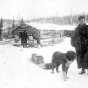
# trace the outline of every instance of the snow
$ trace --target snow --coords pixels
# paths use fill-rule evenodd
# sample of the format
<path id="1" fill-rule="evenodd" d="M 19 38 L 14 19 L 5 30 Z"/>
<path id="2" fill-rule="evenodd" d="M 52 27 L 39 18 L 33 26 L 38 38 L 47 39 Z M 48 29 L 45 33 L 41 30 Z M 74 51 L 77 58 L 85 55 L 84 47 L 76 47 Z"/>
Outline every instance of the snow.
<path id="1" fill-rule="evenodd" d="M 28 23 L 26 23 L 38 29 L 43 30 L 75 30 L 76 25 L 71 25 L 73 26 L 69 25 L 59 25 L 48 23 L 47 24 L 45 23 L 32 22 Z"/>
<path id="2" fill-rule="evenodd" d="M 42 69 L 38 66 L 34 64 L 30 61 L 30 58 L 32 53 L 36 53 L 43 56 L 45 62 L 50 62 L 52 58 L 51 59 L 53 52 L 58 51 L 65 52 L 69 50 L 74 50 L 75 52 L 75 49 L 71 46 L 70 42 L 70 38 L 65 38 L 64 41 L 59 44 L 54 45 L 56 46 L 51 46 L 35 48 L 25 48 L 12 46 L 9 42 L 9 44 L 3 44 L 5 45 L 0 44 L 0 88 L 87 88 L 88 84 L 88 76 L 87 74 L 81 75 L 78 74 L 79 70 L 78 71 L 76 61 L 73 62 L 68 72 L 68 77 L 70 78 L 66 81 L 65 82 L 62 77 L 61 66 L 60 69 L 60 73 L 51 74 L 51 70 L 46 70 Z"/>

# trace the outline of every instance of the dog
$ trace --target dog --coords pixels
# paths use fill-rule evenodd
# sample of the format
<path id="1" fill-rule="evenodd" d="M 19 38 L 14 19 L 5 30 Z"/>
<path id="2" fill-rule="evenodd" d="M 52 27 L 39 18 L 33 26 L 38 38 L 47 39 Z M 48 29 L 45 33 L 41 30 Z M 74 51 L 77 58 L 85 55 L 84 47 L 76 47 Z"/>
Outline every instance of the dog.
<path id="1" fill-rule="evenodd" d="M 76 57 L 76 53 L 73 51 L 68 51 L 65 53 L 60 52 L 56 51 L 56 53 L 55 51 L 52 57 L 52 66 L 51 70 L 52 68 L 52 73 L 54 73 L 54 68 L 56 68 L 56 72 L 58 72 L 58 68 L 61 64 L 62 65 L 62 69 L 64 81 L 65 80 L 68 78 L 67 75 L 68 69 L 73 61 L 74 61 Z"/>

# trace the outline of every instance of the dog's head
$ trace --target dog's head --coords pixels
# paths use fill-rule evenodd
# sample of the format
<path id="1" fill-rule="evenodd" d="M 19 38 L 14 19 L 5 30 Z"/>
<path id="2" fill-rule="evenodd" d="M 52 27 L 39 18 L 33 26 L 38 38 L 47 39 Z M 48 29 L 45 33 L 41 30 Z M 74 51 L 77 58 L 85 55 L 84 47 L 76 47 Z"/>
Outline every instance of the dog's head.
<path id="1" fill-rule="evenodd" d="M 76 53 L 73 51 L 67 51 L 66 56 L 69 61 L 74 61 L 74 60 L 76 57 Z"/>

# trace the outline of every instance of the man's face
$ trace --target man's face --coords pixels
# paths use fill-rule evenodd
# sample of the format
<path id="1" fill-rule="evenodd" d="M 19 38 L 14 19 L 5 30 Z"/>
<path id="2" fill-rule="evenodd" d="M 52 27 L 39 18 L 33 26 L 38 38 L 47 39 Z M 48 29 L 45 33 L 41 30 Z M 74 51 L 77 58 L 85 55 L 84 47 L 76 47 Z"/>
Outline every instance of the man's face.
<path id="1" fill-rule="evenodd" d="M 80 19 L 79 22 L 79 24 L 84 24 L 85 23 L 85 19 Z"/>

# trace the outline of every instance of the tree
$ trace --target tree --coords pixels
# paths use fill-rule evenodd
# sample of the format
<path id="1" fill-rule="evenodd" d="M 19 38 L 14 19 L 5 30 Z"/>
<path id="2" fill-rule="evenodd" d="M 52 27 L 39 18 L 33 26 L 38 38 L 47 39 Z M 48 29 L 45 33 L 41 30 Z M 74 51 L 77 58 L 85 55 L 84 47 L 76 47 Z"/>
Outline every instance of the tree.
<path id="1" fill-rule="evenodd" d="M 3 19 L 1 17 L 0 24 L 0 40 L 2 40 L 2 33 L 3 23 Z"/>

